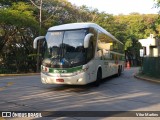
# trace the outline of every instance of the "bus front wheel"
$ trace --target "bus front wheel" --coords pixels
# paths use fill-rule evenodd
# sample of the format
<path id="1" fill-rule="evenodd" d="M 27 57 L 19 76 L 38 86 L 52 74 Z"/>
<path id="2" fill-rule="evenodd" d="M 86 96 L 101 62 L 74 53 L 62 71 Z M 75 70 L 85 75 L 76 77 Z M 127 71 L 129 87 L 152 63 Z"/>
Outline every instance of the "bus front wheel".
<path id="1" fill-rule="evenodd" d="M 97 73 L 97 77 L 95 82 L 94 83 L 95 86 L 98 87 L 102 78 L 102 72 L 100 68 Z"/>

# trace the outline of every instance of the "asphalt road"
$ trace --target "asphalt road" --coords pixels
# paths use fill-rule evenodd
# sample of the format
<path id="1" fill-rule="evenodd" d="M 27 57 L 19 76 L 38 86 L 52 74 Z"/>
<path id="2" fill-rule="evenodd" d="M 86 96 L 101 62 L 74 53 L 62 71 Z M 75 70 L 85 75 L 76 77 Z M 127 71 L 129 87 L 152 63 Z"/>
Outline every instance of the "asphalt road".
<path id="1" fill-rule="evenodd" d="M 120 77 L 113 77 L 107 78 L 101 83 L 99 87 L 95 87 L 92 85 L 81 86 L 61 85 L 45 85 L 41 83 L 39 75 L 33 76 L 4 77 L 0 77 L 0 111 L 84 111 L 87 113 L 86 111 L 160 111 L 160 84 L 141 80 L 134 78 L 134 73 L 138 72 L 138 68 L 132 68 L 130 69 L 126 69 Z M 81 120 L 85 119 L 87 120 L 90 118 L 80 117 L 76 117 L 72 116 L 74 117 L 70 117 L 54 118 L 52 119 L 59 119 Z M 96 116 L 89 119 L 112 119 L 114 118 L 102 118 L 95 115 Z M 119 120 L 121 118 L 115 117 L 115 119 Z M 145 118 L 141 117 L 144 119 L 150 119 L 150 117 Z M 1 119 L 7 119 L 5 118 L 0 118 Z M 14 119 L 12 118 L 6 118 L 9 119 Z M 157 117 L 153 119 L 158 119 Z M 160 118 L 160 113 L 159 116 Z M 13 118 L 16 119 L 18 118 Z M 40 118 L 43 119 L 45 118 Z"/>

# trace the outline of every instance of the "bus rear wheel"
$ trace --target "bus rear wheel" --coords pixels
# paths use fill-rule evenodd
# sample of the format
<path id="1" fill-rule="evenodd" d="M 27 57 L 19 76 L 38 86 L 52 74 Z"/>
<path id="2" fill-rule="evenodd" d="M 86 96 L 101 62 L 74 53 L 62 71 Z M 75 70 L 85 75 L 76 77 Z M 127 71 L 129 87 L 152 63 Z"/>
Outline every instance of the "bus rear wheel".
<path id="1" fill-rule="evenodd" d="M 118 73 L 116 75 L 118 78 L 121 74 L 121 67 L 118 68 Z"/>

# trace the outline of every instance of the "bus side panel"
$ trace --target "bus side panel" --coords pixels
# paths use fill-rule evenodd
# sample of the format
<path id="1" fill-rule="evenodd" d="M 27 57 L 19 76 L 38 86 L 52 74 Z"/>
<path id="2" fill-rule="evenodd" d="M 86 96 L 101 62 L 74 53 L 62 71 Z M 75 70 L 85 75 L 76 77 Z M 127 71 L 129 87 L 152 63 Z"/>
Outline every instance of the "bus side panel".
<path id="1" fill-rule="evenodd" d="M 86 72 L 88 76 L 89 79 L 88 80 L 87 79 L 88 83 L 94 82 L 96 80 L 97 76 L 97 68 L 96 70 L 97 66 L 97 61 L 93 59 L 91 61 L 87 63 L 88 67 L 88 70 Z"/>

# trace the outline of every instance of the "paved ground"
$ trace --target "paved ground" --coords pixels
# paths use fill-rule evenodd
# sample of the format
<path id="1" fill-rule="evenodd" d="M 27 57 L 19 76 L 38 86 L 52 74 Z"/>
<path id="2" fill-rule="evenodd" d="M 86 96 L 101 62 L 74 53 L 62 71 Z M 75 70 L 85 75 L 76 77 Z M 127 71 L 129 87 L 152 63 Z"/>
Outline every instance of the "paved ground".
<path id="1" fill-rule="evenodd" d="M 108 78 L 104 80 L 99 87 L 93 87 L 92 85 L 82 86 L 76 86 L 54 85 L 45 85 L 40 82 L 40 75 L 33 76 L 5 77 L 0 77 L 0 111 L 160 111 L 160 84 L 146 81 L 139 80 L 134 78 L 134 74 L 138 71 L 138 68 L 131 68 L 130 70 L 126 69 L 123 74 L 119 77 L 114 77 Z M 123 117 L 111 117 L 107 118 L 97 117 L 76 117 L 72 117 L 51 118 L 56 120 L 63 119 L 76 120 L 101 119 L 101 120 L 108 119 L 112 119 L 117 120 L 121 119 L 126 120 L 129 118 Z M 135 117 L 134 118 L 130 117 L 129 119 L 150 119 L 159 120 L 155 117 L 143 117 L 139 118 Z M 112 115 L 118 114 L 117 112 Z M 45 119 L 44 117 L 40 119 Z M 159 116 L 160 118 L 160 113 Z M 12 118 L 7 118 L 10 119 Z M 16 119 L 18 118 L 13 118 Z"/>

